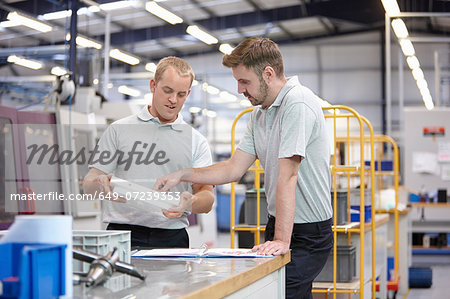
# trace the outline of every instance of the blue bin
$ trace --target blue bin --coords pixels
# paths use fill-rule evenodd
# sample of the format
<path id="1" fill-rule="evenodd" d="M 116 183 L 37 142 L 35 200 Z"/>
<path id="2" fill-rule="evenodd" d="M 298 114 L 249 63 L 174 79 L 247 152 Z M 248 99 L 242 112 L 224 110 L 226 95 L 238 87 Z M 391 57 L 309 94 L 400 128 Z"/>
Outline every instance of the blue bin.
<path id="1" fill-rule="evenodd" d="M 393 161 L 387 160 L 382 160 L 381 163 L 381 171 L 393 171 Z M 378 171 L 378 167 L 379 161 L 375 161 L 375 171 Z M 368 166 L 370 166 L 370 162 L 372 161 L 365 161 L 365 165 Z"/>
<path id="2" fill-rule="evenodd" d="M 394 277 L 391 276 L 392 273 L 392 275 L 394 274 L 393 272 L 395 267 L 394 262 L 394 257 L 387 257 L 387 281 L 391 281 Z"/>
<path id="3" fill-rule="evenodd" d="M 3 285 L 3 292 L 0 296 L 0 298 L 57 298 L 66 293 L 65 286 L 65 253 L 66 245 L 43 244 L 15 243 L 0 244 L 0 280 Z"/>
<path id="4" fill-rule="evenodd" d="M 217 202 L 216 209 L 217 221 L 218 231 L 230 231 L 230 194 L 225 193 L 221 193 L 217 192 Z M 239 194 L 235 196 L 235 217 L 236 223 L 238 223 L 240 212 L 241 207 L 245 199 L 245 195 Z"/>
<path id="5" fill-rule="evenodd" d="M 351 222 L 360 222 L 360 206 L 358 205 L 352 205 L 351 208 L 351 215 L 350 213 L 351 218 Z M 366 223 L 371 221 L 371 205 L 365 205 L 364 212 L 365 210 L 365 221 Z"/>
<path id="6" fill-rule="evenodd" d="M 409 194 L 409 201 L 412 203 L 416 202 L 420 202 L 420 196 L 418 194 L 410 193 Z"/>
<path id="7" fill-rule="evenodd" d="M 409 287 L 412 288 L 430 288 L 432 285 L 432 269 L 430 268 L 424 268 L 412 267 L 410 268 L 409 269 Z"/>

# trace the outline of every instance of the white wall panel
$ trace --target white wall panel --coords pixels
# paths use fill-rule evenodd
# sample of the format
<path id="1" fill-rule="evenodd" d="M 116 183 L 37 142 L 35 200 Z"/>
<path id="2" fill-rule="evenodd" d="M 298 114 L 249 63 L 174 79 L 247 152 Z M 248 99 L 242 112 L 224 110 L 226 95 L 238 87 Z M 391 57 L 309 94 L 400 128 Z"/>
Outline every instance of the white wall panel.
<path id="1" fill-rule="evenodd" d="M 362 71 L 342 71 L 324 72 L 323 77 L 323 97 L 333 104 L 338 104 L 350 101 L 351 102 L 363 102 L 367 100 L 371 101 L 381 99 L 381 77 L 377 71 Z"/>

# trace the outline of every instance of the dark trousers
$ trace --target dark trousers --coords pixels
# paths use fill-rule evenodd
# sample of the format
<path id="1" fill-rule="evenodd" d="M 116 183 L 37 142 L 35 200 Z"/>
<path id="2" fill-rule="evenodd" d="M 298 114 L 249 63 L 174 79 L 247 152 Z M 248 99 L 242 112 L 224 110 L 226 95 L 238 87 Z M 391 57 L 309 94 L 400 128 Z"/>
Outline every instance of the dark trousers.
<path id="1" fill-rule="evenodd" d="M 132 249 L 141 248 L 189 248 L 189 238 L 186 229 L 168 229 L 152 228 L 136 225 L 123 224 L 113 223 L 109 223 L 106 230 L 127 230 L 131 231 L 131 245 Z"/>
<path id="2" fill-rule="evenodd" d="M 333 246 L 333 236 L 331 227 L 332 223 L 331 219 L 325 221 L 319 222 L 300 224 L 294 224 L 290 247 L 291 251 L 291 262 L 286 265 L 286 298 L 304 299 L 308 299 L 312 298 L 312 282 L 321 271 L 325 264 Z M 275 217 L 270 216 L 266 226 L 265 235 L 265 240 L 273 240 L 275 227 Z"/>

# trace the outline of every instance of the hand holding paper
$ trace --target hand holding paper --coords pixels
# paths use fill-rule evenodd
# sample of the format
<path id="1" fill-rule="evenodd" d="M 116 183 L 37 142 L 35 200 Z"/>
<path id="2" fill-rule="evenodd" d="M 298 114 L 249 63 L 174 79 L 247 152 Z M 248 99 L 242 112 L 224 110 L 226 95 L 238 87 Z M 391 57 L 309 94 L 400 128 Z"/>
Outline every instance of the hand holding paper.
<path id="1" fill-rule="evenodd" d="M 169 210 L 172 208 L 177 208 L 182 203 L 180 203 L 182 195 L 178 192 L 158 192 L 154 190 L 141 185 L 124 180 L 114 176 L 111 179 L 110 183 L 113 188 L 113 192 L 119 196 L 125 199 L 125 202 L 137 204 L 142 203 L 149 204 L 155 208 L 158 208 L 164 210 Z M 183 204 L 183 207 L 188 205 L 188 201 L 191 200 L 192 195 L 186 192 L 189 196 L 185 195 L 185 199 L 186 203 Z"/>
<path id="2" fill-rule="evenodd" d="M 188 192 L 183 192 L 182 194 L 181 192 L 180 202 L 178 206 L 163 210 L 163 214 L 168 218 L 178 218 L 182 216 L 184 212 L 191 212 L 192 210 L 192 203 L 195 196 L 196 195 L 193 195 Z"/>

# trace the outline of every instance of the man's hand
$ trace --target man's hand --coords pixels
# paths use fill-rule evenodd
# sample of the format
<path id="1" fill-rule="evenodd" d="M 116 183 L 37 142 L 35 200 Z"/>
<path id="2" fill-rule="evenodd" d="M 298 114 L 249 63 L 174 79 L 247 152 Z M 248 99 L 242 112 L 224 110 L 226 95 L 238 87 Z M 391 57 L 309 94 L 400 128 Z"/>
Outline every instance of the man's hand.
<path id="1" fill-rule="evenodd" d="M 156 191 L 162 192 L 166 192 L 170 191 L 170 189 L 180 183 L 183 175 L 182 171 L 176 171 L 165 176 L 157 179 L 155 184 L 153 188 Z"/>
<path id="2" fill-rule="evenodd" d="M 263 244 L 257 245 L 252 248 L 252 251 L 262 255 L 275 255 L 273 256 L 282 255 L 288 253 L 290 244 L 289 243 L 278 240 L 273 240 L 275 241 L 267 241 Z"/>
<path id="3" fill-rule="evenodd" d="M 97 175 L 95 174 L 88 174 L 85 178 L 83 182 L 83 187 L 85 191 L 85 193 L 90 193 L 94 194 L 97 190 L 97 193 L 109 194 L 112 190 L 110 183 L 111 178 L 113 175 L 112 173 L 108 174 L 106 174 L 102 173 Z M 96 171 L 99 172 L 101 171 Z"/>
<path id="4" fill-rule="evenodd" d="M 117 202 L 126 202 L 126 199 L 122 197 L 115 197 L 113 192 L 113 188 L 110 184 L 110 180 L 113 175 L 112 173 L 108 174 L 101 174 L 93 176 L 86 176 L 83 182 L 83 186 L 85 193 L 93 194 L 98 193 L 97 197 L 100 198 Z M 100 196 L 98 195 L 103 194 Z"/>
<path id="5" fill-rule="evenodd" d="M 182 192 L 180 198 L 180 202 L 178 206 L 165 210 L 162 211 L 165 217 L 172 219 L 181 217 L 185 211 L 191 212 L 192 210 L 192 203 L 195 197 L 195 195 L 189 194 L 191 193 L 184 191 L 186 192 Z"/>

